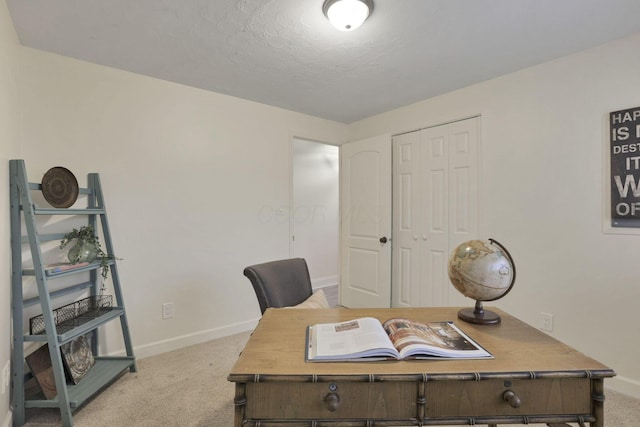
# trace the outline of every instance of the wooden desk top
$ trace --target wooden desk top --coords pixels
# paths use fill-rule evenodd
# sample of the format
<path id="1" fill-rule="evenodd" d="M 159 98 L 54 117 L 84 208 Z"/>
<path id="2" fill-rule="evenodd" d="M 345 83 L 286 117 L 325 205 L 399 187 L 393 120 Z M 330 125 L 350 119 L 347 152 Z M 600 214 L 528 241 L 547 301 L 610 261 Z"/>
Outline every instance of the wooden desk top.
<path id="1" fill-rule="evenodd" d="M 580 372 L 582 376 L 600 378 L 616 376 L 614 371 L 557 340 L 498 309 L 490 308 L 501 315 L 501 324 L 484 326 L 467 323 L 456 318 L 459 308 L 442 308 L 378 309 L 270 309 L 266 311 L 230 373 L 228 379 L 233 382 L 254 382 L 256 377 L 291 376 L 392 375 L 397 376 L 430 374 L 428 375 L 478 373 L 489 376 L 507 373 L 521 373 L 527 375 Z M 377 318 L 383 321 L 393 317 L 402 317 L 427 322 L 451 320 L 469 336 L 495 356 L 493 360 L 423 360 L 401 361 L 308 363 L 305 359 L 306 327 L 314 324 L 339 322 L 367 316 Z"/>

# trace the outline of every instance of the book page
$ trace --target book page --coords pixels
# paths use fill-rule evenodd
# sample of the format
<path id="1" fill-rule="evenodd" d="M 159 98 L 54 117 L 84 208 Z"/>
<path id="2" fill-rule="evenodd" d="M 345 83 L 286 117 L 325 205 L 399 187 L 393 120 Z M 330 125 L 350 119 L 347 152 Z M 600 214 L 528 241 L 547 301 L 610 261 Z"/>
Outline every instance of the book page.
<path id="1" fill-rule="evenodd" d="M 384 329 L 399 352 L 402 358 L 414 355 L 420 355 L 440 357 L 465 358 L 492 357 L 483 349 L 451 322 L 442 322 L 422 323 L 404 319 L 390 319 L 383 324 Z"/>
<path id="2" fill-rule="evenodd" d="M 353 358 L 377 356 L 388 357 L 398 357 L 398 352 L 393 346 L 389 338 L 382 327 L 379 320 L 372 318 L 361 318 L 339 323 L 318 324 L 310 327 L 308 355 L 309 360 L 336 360 Z"/>

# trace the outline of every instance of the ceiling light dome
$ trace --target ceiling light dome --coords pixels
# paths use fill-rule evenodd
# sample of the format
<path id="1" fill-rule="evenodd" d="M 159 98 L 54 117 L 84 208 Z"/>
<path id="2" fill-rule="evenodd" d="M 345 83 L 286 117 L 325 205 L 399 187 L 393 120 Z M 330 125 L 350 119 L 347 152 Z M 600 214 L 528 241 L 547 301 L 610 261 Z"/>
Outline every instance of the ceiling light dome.
<path id="1" fill-rule="evenodd" d="M 366 20 L 373 10 L 373 0 L 325 0 L 323 7 L 323 12 L 333 26 L 342 31 L 350 31 L 356 29 Z"/>

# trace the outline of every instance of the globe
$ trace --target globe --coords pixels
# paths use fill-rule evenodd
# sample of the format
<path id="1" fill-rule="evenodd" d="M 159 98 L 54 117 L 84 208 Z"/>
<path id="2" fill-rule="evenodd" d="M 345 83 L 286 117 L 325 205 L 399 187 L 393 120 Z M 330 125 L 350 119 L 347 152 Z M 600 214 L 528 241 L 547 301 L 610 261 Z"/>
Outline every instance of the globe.
<path id="1" fill-rule="evenodd" d="M 497 313 L 484 309 L 482 301 L 493 301 L 503 297 L 511 290 L 515 282 L 515 265 L 508 251 L 499 243 L 491 238 L 487 240 L 472 240 L 462 243 L 454 249 L 450 256 L 448 264 L 448 274 L 451 282 L 456 289 L 465 296 L 476 300 L 475 308 L 465 308 L 459 311 L 458 316 L 462 320 L 477 324 L 495 324 L 500 322 L 500 317 Z"/>

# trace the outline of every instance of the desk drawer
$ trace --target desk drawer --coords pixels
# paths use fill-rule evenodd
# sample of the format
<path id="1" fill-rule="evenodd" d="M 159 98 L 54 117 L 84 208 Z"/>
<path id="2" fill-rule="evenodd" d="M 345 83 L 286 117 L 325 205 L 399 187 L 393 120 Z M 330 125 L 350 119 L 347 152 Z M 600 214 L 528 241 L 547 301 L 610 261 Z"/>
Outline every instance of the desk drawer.
<path id="1" fill-rule="evenodd" d="M 522 415 L 565 414 L 582 414 L 591 413 L 590 380 L 586 378 L 557 378 L 553 379 L 519 380 L 446 381 L 435 381 L 427 382 L 426 397 L 426 417 L 435 418 L 457 416 L 469 417 Z M 508 404 L 503 397 L 508 390 L 512 391 L 521 403 L 516 409 Z"/>
<path id="2" fill-rule="evenodd" d="M 416 403 L 418 384 L 413 382 L 390 381 L 392 382 L 355 383 L 351 382 L 324 382 L 316 383 L 280 382 L 248 383 L 246 390 L 246 417 L 250 419 L 329 419 L 352 418 L 408 419 L 415 418 L 417 413 Z M 333 405 L 333 412 L 328 408 Z"/>

